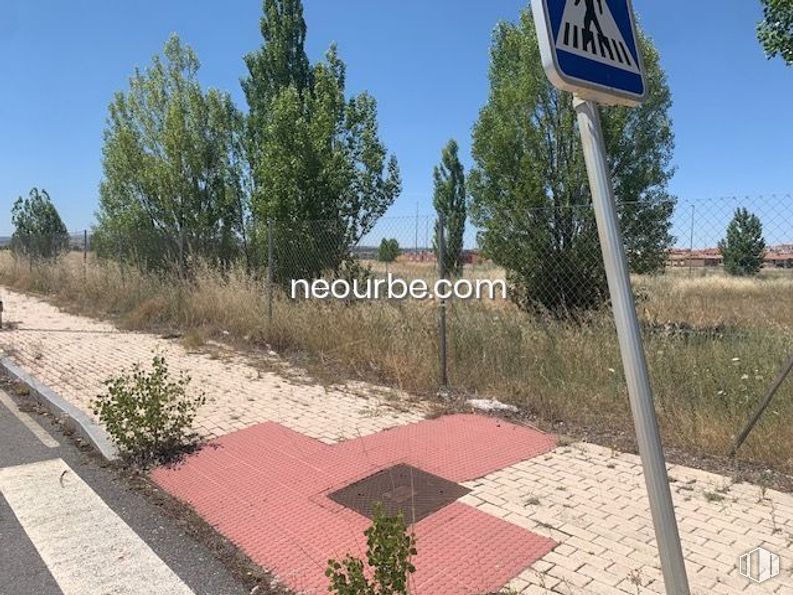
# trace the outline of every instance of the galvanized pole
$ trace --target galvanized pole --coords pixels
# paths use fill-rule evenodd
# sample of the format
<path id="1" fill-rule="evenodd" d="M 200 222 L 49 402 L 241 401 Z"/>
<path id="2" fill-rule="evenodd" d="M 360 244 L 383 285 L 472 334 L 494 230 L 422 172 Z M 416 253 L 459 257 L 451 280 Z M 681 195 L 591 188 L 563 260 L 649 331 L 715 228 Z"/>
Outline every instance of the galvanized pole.
<path id="1" fill-rule="evenodd" d="M 273 219 L 268 219 L 267 243 L 268 247 L 267 285 L 268 303 L 268 321 L 271 326 L 273 319 L 273 285 L 274 273 L 273 269 L 274 261 L 273 232 Z"/>
<path id="2" fill-rule="evenodd" d="M 185 259 L 185 246 L 184 229 L 180 224 L 179 239 L 179 264 L 180 278 L 184 280 L 185 274 L 185 270 L 186 266 Z"/>
<path id="3" fill-rule="evenodd" d="M 441 379 L 441 388 L 446 389 L 448 385 L 447 350 L 447 339 L 446 316 L 447 303 L 446 299 L 441 299 L 439 313 L 439 348 Z M 438 218 L 438 247 L 437 254 L 440 279 L 446 279 L 447 273 L 445 259 L 446 250 L 445 233 L 445 215 L 440 211 Z"/>
<path id="4" fill-rule="evenodd" d="M 416 211 L 415 234 L 415 246 L 416 261 L 418 261 L 418 255 L 419 249 L 418 243 L 419 211 L 419 204 L 417 201 L 416 207 Z"/>
<path id="5" fill-rule="evenodd" d="M 793 370 L 793 355 L 791 355 L 787 362 L 774 381 L 750 419 L 747 424 L 736 438 L 729 452 L 729 457 L 734 457 L 761 417 L 770 404 L 776 393 L 787 377 Z"/>
<path id="6" fill-rule="evenodd" d="M 696 205 L 692 204 L 691 211 L 691 219 L 690 240 L 689 263 L 689 277 L 691 277 L 693 273 L 693 252 L 694 236 L 695 214 L 695 206 Z"/>
<path id="7" fill-rule="evenodd" d="M 578 116 L 578 121 L 608 282 L 635 428 L 660 558 L 666 592 L 670 595 L 686 595 L 690 593 L 657 420 L 630 279 L 628 265 L 615 204 L 598 109 L 594 103 L 574 97 L 574 106 Z"/>
<path id="8" fill-rule="evenodd" d="M 84 235 L 83 258 L 83 276 L 85 280 L 87 273 L 87 263 L 88 243 L 88 239 L 87 230 L 84 230 Z"/>
<path id="9" fill-rule="evenodd" d="M 117 239 L 116 243 L 117 245 L 116 249 L 117 261 L 118 266 L 121 273 L 122 282 L 126 282 L 125 266 L 125 262 L 126 258 L 122 251 L 121 239 Z"/>

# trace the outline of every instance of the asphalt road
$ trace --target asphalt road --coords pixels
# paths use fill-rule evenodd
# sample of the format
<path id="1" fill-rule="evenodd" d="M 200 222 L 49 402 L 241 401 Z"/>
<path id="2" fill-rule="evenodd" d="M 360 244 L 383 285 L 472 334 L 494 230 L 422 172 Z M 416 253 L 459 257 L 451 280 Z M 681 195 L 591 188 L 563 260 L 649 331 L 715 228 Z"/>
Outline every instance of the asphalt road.
<path id="1" fill-rule="evenodd" d="M 95 456 L 81 451 L 45 417 L 22 412 L 8 394 L 0 390 L 0 595 L 33 595 L 176 594 L 238 595 L 248 592 L 207 547 L 193 539 L 155 504 L 129 486 L 116 471 L 102 466 Z"/>

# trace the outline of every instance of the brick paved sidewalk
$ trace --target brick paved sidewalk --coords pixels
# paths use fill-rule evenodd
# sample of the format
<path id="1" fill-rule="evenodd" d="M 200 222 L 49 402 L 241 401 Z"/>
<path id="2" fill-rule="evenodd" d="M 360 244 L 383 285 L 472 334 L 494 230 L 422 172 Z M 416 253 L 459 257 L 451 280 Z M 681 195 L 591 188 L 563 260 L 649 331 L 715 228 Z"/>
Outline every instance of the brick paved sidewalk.
<path id="1" fill-rule="evenodd" d="M 66 313 L 40 299 L 3 289 L 1 294 L 5 305 L 4 322 L 13 328 L 0 333 L 0 350 L 5 350 L 24 368 L 62 396 L 88 412 L 90 400 L 106 390 L 102 382 L 135 363 L 149 365 L 155 351 L 163 354 L 174 372 L 185 371 L 192 379 L 192 386 L 205 392 L 208 400 L 196 419 L 197 430 L 205 437 L 216 437 L 265 421 L 275 421 L 313 438 L 329 444 L 423 419 L 426 411 L 421 404 L 403 403 L 405 396 L 396 391 L 381 390 L 358 383 L 343 387 L 326 388 L 317 384 L 308 384 L 290 374 L 281 374 L 251 366 L 239 355 L 217 345 L 216 354 L 194 353 L 184 348 L 178 339 L 164 339 L 152 334 L 122 331 L 107 323 Z M 286 363 L 274 356 L 269 364 L 275 370 L 287 368 Z"/>
<path id="2" fill-rule="evenodd" d="M 461 501 L 556 541 L 559 546 L 509 584 L 515 593 L 611 594 L 618 593 L 664 593 L 640 461 L 636 455 L 620 453 L 599 446 L 577 443 L 501 470 L 466 485 L 473 491 Z M 692 594 L 771 593 L 793 595 L 793 496 L 747 484 L 733 484 L 728 478 L 686 467 L 670 465 L 669 472 Z M 737 560 L 745 551 L 762 545 L 781 557 L 782 575 L 762 585 L 752 584 L 738 573 Z"/>
<path id="3" fill-rule="evenodd" d="M 64 313 L 40 300 L 0 288 L 5 305 L 5 321 L 16 323 L 16 329 L 0 333 L 0 347 L 40 380 L 84 410 L 107 377 L 136 362 L 149 363 L 154 348 L 161 351 L 175 370 L 187 371 L 210 398 L 197 423 L 204 436 L 237 440 L 247 432 L 258 433 L 261 422 L 272 422 L 320 443 L 355 446 L 367 435 L 378 444 L 382 431 L 403 426 L 421 427 L 425 416 L 424 406 L 401 394 L 359 384 L 330 389 L 294 380 L 292 373 L 282 373 L 284 363 L 274 358 L 272 369 L 260 370 L 230 351 L 216 356 L 188 352 L 177 340 L 166 340 L 149 334 L 121 332 L 111 325 Z M 505 593 L 663 593 L 641 470 L 637 457 L 586 444 L 574 444 L 521 460 L 502 462 L 503 467 L 470 480 L 464 475 L 454 478 L 472 491 L 452 505 L 458 511 L 468 509 L 551 540 L 558 546 L 515 576 Z M 745 484 L 733 485 L 728 478 L 678 466 L 670 467 L 673 491 L 693 593 L 770 593 L 793 595 L 793 496 Z M 761 585 L 755 585 L 737 573 L 739 555 L 761 545 L 781 556 L 781 575 Z M 496 452 L 484 442 L 470 445 L 469 454 Z M 300 439 L 301 448 L 314 449 Z M 445 518 L 438 513 L 426 520 Z"/>
<path id="4" fill-rule="evenodd" d="M 361 512 L 373 497 L 360 483 L 373 475 L 383 478 L 376 497 L 402 511 L 417 536 L 416 572 L 411 578 L 411 595 L 467 595 L 493 592 L 556 546 L 553 540 L 455 500 L 467 491 L 455 483 L 481 477 L 506 465 L 535 457 L 555 447 L 555 440 L 541 432 L 479 415 L 453 415 L 424 421 L 331 446 L 325 445 L 274 424 L 262 424 L 220 438 L 178 467 L 156 469 L 152 476 L 164 489 L 193 506 L 197 512 L 262 566 L 272 570 L 293 590 L 312 595 L 327 593 L 328 581 L 324 574 L 328 558 L 341 560 L 349 553 L 365 559 L 364 532 L 370 522 Z M 422 479 L 431 473 L 438 489 Z M 347 494 L 342 498 L 332 496 L 342 490 Z M 455 492 L 451 499 L 442 494 Z"/>

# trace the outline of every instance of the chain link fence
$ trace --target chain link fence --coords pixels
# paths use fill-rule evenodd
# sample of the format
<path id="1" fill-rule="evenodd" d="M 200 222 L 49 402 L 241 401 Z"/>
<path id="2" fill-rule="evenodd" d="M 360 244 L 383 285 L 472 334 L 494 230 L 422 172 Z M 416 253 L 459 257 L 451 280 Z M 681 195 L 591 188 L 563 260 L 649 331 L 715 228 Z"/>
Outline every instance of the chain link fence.
<path id="1" fill-rule="evenodd" d="M 233 327 L 236 335 L 283 350 L 304 353 L 347 375 L 393 384 L 412 392 L 427 394 L 443 390 L 455 395 L 498 399 L 547 420 L 618 430 L 631 427 L 627 399 L 591 206 L 527 209 L 494 214 L 487 229 L 466 228 L 461 245 L 462 272 L 456 276 L 440 270 L 436 252 L 440 243 L 453 244 L 449 237 L 439 238 L 436 216 L 384 217 L 364 231 L 339 222 L 273 221 L 259 234 L 258 263 L 231 263 L 223 270 L 201 264 L 201 256 L 188 252 L 190 276 L 154 283 L 128 259 L 105 258 L 94 250 L 93 235 L 85 229 L 70 234 L 69 252 L 48 281 L 53 292 L 67 283 L 66 268 L 76 280 L 74 291 L 87 291 L 115 275 L 127 302 L 137 295 L 152 308 L 154 291 L 177 295 L 174 287 L 188 283 L 198 297 L 190 298 L 191 290 L 178 292 L 179 305 L 167 307 L 192 324 L 198 319 L 207 328 Z M 723 452 L 793 349 L 793 199 L 788 195 L 619 205 L 660 421 L 673 444 Z M 354 295 L 319 300 L 291 297 L 291 281 L 323 279 L 328 282 L 423 281 L 431 290 L 444 278 L 462 286 L 478 281 L 504 281 L 510 295 L 477 300 L 431 294 L 425 299 L 360 299 Z M 793 389 L 785 384 L 747 448 L 760 458 L 788 457 L 793 447 Z M 7 281 L 13 266 L 31 271 L 37 266 L 13 261 L 7 238 L 0 238 L 3 278 Z M 757 267 L 730 268 L 728 259 L 757 259 Z M 740 208 L 748 213 L 731 233 L 727 232 Z M 92 299 L 102 300 L 111 290 L 103 286 L 93 290 Z M 124 254 L 134 254 L 134 247 L 122 246 Z"/>
<path id="2" fill-rule="evenodd" d="M 444 277 L 456 281 L 501 280 L 509 289 L 509 298 L 476 300 L 437 296 L 424 301 L 396 299 L 336 299 L 337 304 L 315 304 L 321 311 L 333 313 L 339 323 L 326 325 L 337 344 L 327 350 L 344 355 L 347 343 L 369 344 L 371 359 L 393 363 L 387 378 L 396 378 L 414 390 L 444 389 L 490 396 L 543 410 L 534 401 L 547 397 L 557 404 L 566 400 L 561 389 L 584 392 L 594 387 L 622 386 L 619 354 L 608 308 L 608 295 L 592 207 L 588 206 L 530 209 L 490 232 L 469 228 L 462 239 L 462 272 L 457 278 L 442 271 L 436 254 L 440 239 L 436 216 L 384 218 L 354 242 L 327 222 L 273 223 L 270 230 L 274 252 L 267 294 L 275 326 L 290 318 L 290 309 L 308 307 L 291 299 L 288 283 L 294 279 L 382 279 L 421 280 L 431 287 Z M 745 405 L 751 391 L 742 372 L 736 386 L 731 380 L 741 361 L 754 363 L 748 377 L 762 384 L 792 348 L 790 330 L 793 325 L 793 229 L 789 195 L 619 205 L 621 220 L 649 357 L 667 375 L 657 373 L 659 399 L 677 403 L 680 393 L 722 399 L 737 386 Z M 358 318 L 345 313 L 344 309 L 368 312 L 360 318 L 369 320 L 398 315 L 411 322 L 392 323 L 391 328 L 370 327 L 370 338 L 344 328 Z M 741 208 L 757 218 L 759 229 L 740 229 L 731 249 L 728 229 Z M 739 262 L 757 260 L 757 267 L 732 275 L 725 261 L 737 250 Z M 358 346 L 349 353 L 350 361 L 362 357 Z M 374 337 L 383 333 L 401 348 Z M 730 374 L 714 371 L 728 361 Z M 422 359 L 403 353 L 413 349 Z M 674 371 L 668 361 L 680 359 Z M 728 410 L 736 405 L 728 396 Z M 332 291 L 324 293 L 333 302 Z"/>
<path id="3" fill-rule="evenodd" d="M 494 213 L 492 231 L 468 228 L 462 243 L 462 280 L 501 280 L 509 283 L 510 299 L 375 300 L 297 303 L 286 296 L 283 281 L 295 276 L 279 274 L 279 264 L 301 262 L 304 272 L 316 251 L 330 256 L 332 262 L 348 253 L 325 223 L 310 223 L 304 236 L 285 224 L 274 222 L 273 284 L 267 294 L 275 303 L 272 325 L 287 334 L 311 320 L 298 345 L 320 352 L 354 370 L 373 369 L 382 377 L 414 392 L 440 392 L 499 399 L 543 418 L 620 431 L 631 424 L 619 350 L 608 306 L 608 297 L 593 211 L 588 206 L 546 207 L 510 214 L 506 221 Z M 661 421 L 673 444 L 691 443 L 723 454 L 793 347 L 793 235 L 790 196 L 621 204 L 619 208 Z M 361 275 L 426 281 L 430 286 L 445 276 L 435 255 L 441 242 L 434 216 L 383 218 L 349 250 L 359 268 L 323 272 L 328 279 Z M 759 219 L 760 254 L 757 269 L 738 276 L 728 272 L 724 253 L 729 227 L 740 208 Z M 793 438 L 782 420 L 793 421 L 792 390 L 787 386 L 748 449 L 762 458 L 775 457 Z M 752 260 L 757 238 L 742 226 L 738 259 Z M 277 236 L 279 230 L 291 239 L 286 259 Z M 330 339 L 316 342 L 312 334 L 321 334 Z"/>

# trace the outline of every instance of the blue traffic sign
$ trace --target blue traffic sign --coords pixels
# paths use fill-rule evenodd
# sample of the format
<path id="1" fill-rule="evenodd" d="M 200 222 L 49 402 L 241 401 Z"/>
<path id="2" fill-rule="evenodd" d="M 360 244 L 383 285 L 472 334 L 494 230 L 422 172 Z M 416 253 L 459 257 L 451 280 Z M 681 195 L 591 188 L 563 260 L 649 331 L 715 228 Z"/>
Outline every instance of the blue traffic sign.
<path id="1" fill-rule="evenodd" d="M 533 9 L 543 64 L 550 80 L 557 88 L 575 93 L 582 98 L 606 104 L 638 105 L 646 97 L 646 83 L 631 0 L 532 0 Z"/>

